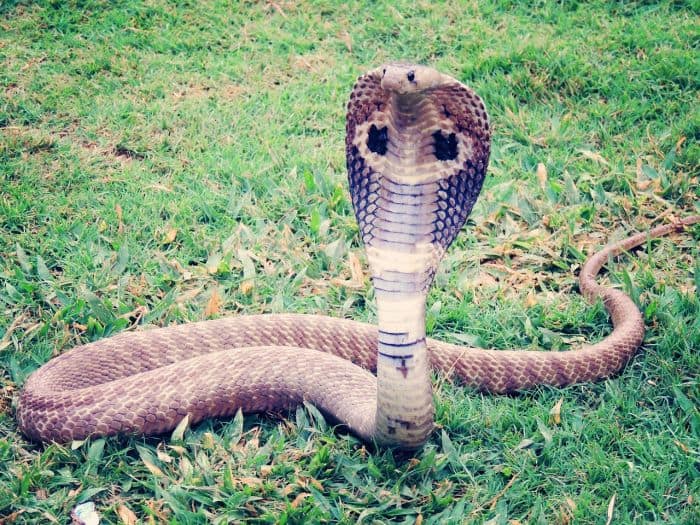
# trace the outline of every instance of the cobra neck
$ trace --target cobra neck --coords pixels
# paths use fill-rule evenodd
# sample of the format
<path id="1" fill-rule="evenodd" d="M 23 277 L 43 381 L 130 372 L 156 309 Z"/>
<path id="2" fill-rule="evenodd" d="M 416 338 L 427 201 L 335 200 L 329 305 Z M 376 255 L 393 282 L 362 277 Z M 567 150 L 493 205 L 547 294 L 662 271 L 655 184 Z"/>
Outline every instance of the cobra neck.
<path id="1" fill-rule="evenodd" d="M 377 301 L 379 328 L 378 334 L 376 438 L 379 443 L 408 449 L 417 448 L 424 444 L 433 429 L 434 412 L 425 334 L 425 292 L 402 293 L 379 291 L 376 296 Z"/>
<path id="2" fill-rule="evenodd" d="M 410 132 L 416 128 L 430 109 L 430 104 L 424 93 L 420 92 L 405 94 L 393 93 L 389 116 L 391 124 L 395 131 L 402 133 Z"/>

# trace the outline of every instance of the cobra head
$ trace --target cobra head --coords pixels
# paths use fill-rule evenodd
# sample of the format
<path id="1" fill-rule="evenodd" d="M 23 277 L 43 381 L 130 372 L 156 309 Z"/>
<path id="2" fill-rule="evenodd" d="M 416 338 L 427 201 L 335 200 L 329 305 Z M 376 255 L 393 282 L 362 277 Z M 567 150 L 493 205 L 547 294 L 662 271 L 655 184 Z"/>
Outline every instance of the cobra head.
<path id="1" fill-rule="evenodd" d="M 404 282 L 397 288 L 406 291 L 428 290 L 438 262 L 465 222 L 480 192 L 488 162 L 490 146 L 490 131 L 483 103 L 475 93 L 456 80 L 429 67 L 400 63 L 389 63 L 359 78 L 352 93 L 348 106 L 346 148 L 350 190 L 355 213 L 366 248 L 377 290 L 394 289 L 388 281 L 401 281 L 401 273 L 418 273 L 421 277 L 411 285 Z"/>

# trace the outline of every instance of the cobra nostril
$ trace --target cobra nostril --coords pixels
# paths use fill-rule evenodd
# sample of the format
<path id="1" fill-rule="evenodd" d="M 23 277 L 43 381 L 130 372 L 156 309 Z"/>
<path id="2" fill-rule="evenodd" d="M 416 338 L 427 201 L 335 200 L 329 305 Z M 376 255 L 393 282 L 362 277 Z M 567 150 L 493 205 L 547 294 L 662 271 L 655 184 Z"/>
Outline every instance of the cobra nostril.
<path id="1" fill-rule="evenodd" d="M 413 82 L 415 79 L 415 72 L 412 70 L 410 70 L 407 74 L 407 79 L 410 81 L 408 82 Z"/>

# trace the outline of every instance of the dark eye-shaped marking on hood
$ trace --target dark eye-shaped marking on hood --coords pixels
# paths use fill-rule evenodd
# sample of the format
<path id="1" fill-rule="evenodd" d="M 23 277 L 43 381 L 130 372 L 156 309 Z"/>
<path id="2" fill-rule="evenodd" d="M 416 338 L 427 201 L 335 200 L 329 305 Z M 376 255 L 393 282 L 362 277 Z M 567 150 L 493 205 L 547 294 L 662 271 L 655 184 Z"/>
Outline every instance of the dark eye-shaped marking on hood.
<path id="1" fill-rule="evenodd" d="M 438 130 L 433 133 L 434 145 L 434 153 L 436 158 L 441 161 L 454 160 L 458 155 L 458 147 L 455 133 L 445 134 L 442 131 Z"/>
<path id="2" fill-rule="evenodd" d="M 409 81 L 410 82 L 414 82 L 415 78 L 415 74 L 414 70 L 410 70 L 407 74 L 407 78 Z"/>
<path id="3" fill-rule="evenodd" d="M 367 145 L 371 152 L 381 155 L 385 155 L 387 150 L 388 135 L 386 127 L 378 128 L 373 124 L 369 129 Z"/>

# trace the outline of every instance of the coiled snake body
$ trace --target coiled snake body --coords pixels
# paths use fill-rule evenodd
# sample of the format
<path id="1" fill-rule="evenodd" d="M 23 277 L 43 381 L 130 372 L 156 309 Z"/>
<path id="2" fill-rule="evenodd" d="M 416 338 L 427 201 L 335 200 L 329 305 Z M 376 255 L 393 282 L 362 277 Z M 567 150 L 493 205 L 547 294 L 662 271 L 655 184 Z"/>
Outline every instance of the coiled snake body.
<path id="1" fill-rule="evenodd" d="M 286 409 L 308 400 L 363 439 L 410 449 L 422 446 L 434 426 L 429 367 L 457 375 L 464 383 L 493 392 L 509 392 L 542 383 L 560 385 L 602 378 L 620 370 L 643 341 L 644 324 L 637 307 L 623 292 L 598 286 L 593 279 L 608 257 L 700 220 L 698 216 L 642 233 L 599 251 L 586 262 L 580 274 L 580 290 L 590 301 L 601 297 L 612 318 L 614 332 L 597 344 L 566 352 L 496 351 L 466 348 L 425 338 L 425 298 L 440 259 L 465 222 L 479 194 L 489 158 L 490 130 L 482 99 L 458 81 L 425 66 L 389 64 L 359 77 L 348 104 L 346 146 L 350 190 L 376 293 L 378 326 L 314 315 L 262 315 L 223 319 L 119 335 L 72 349 L 47 363 L 28 379 L 19 399 L 17 414 L 20 429 L 32 440 L 65 442 L 90 436 L 136 433 L 155 434 L 171 430 L 187 415 L 192 424 L 208 417 L 233 415 L 239 408 L 247 412 Z"/>

